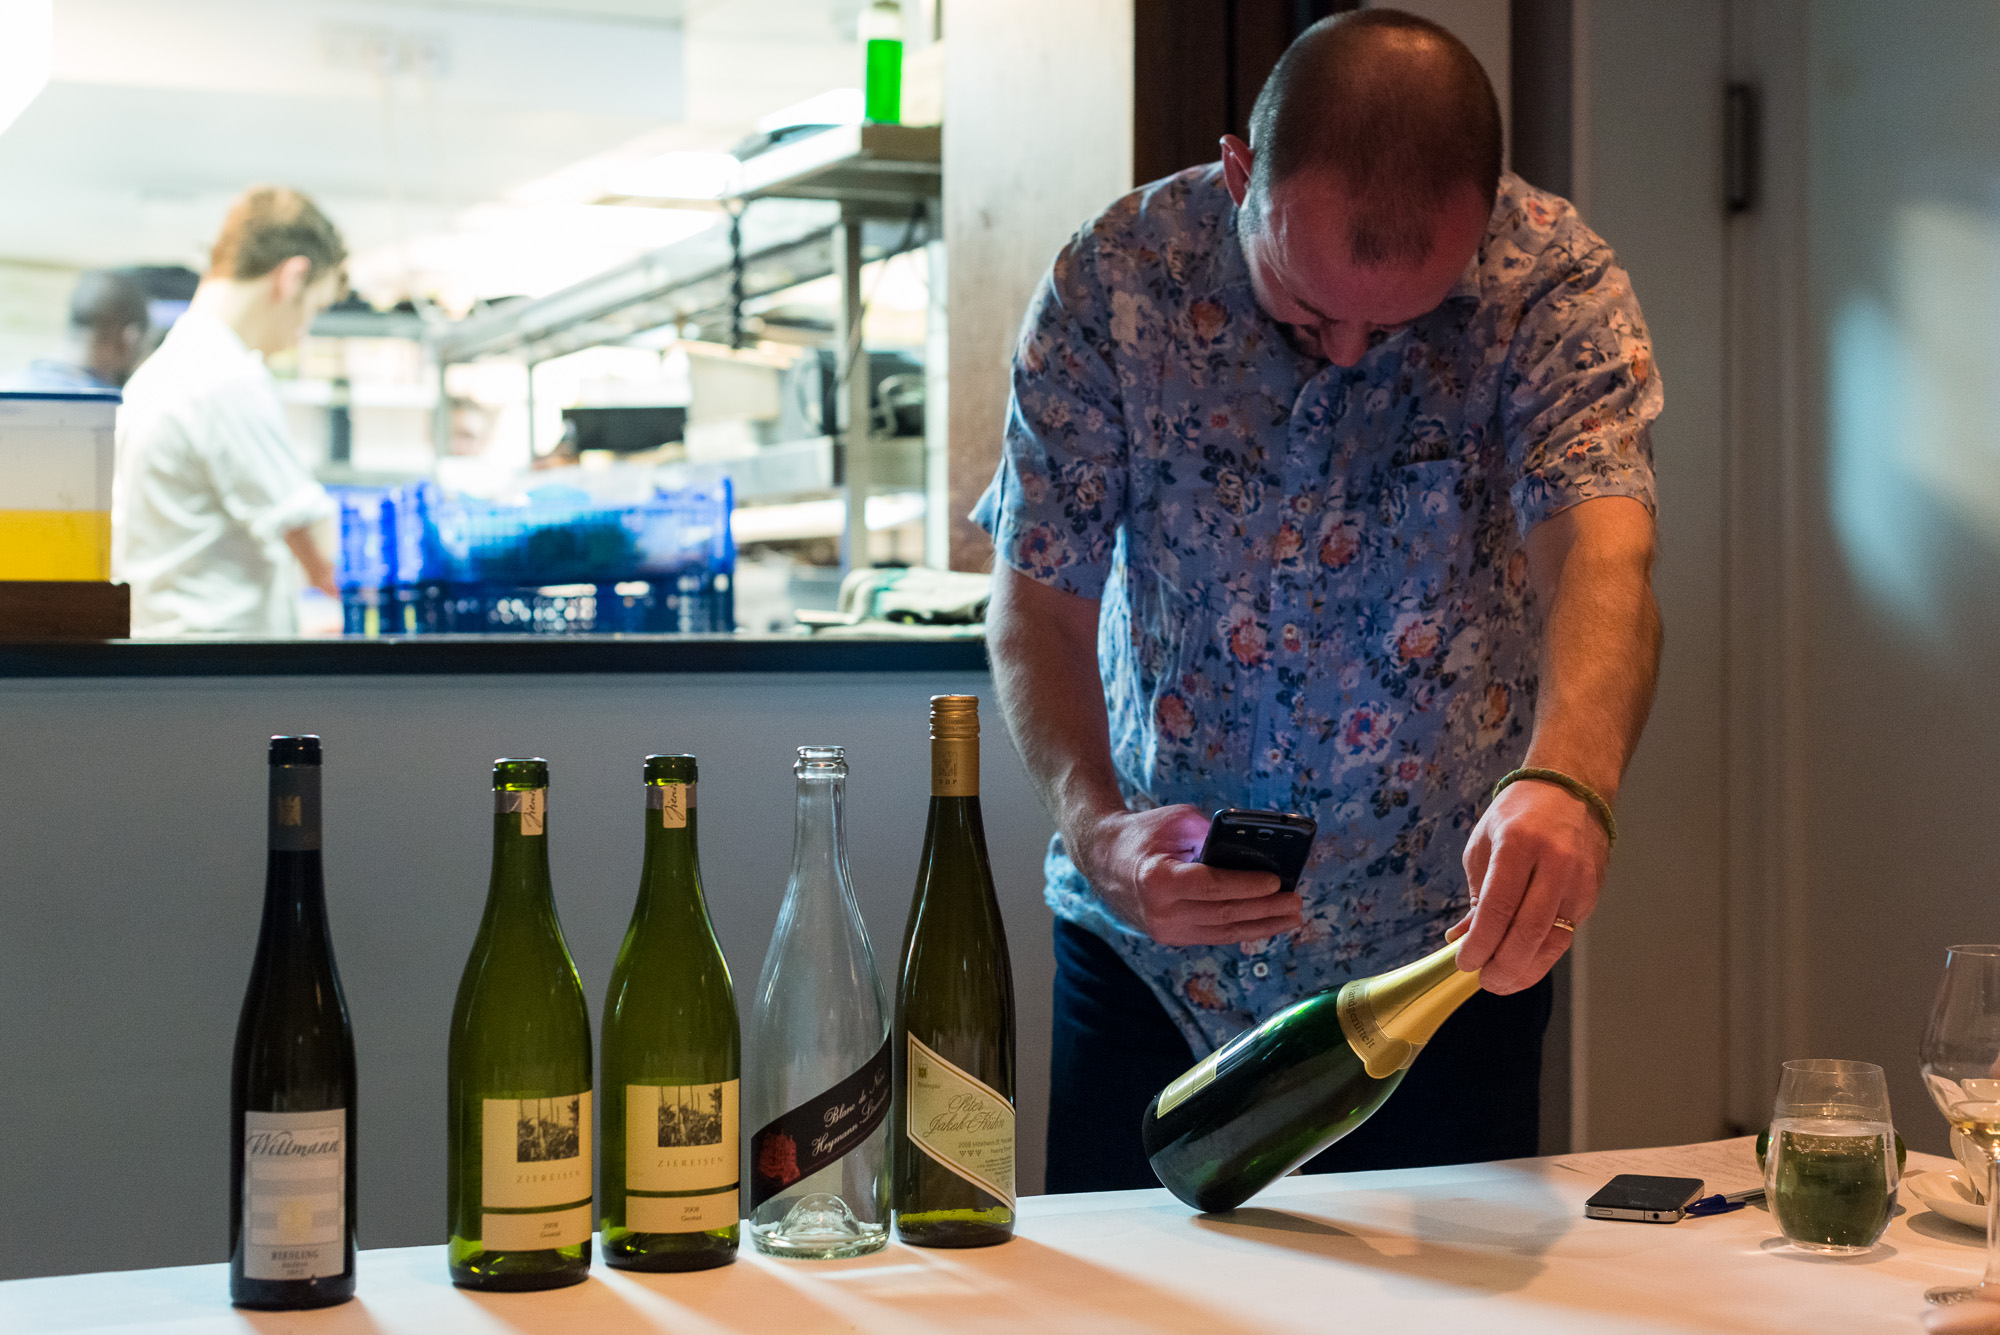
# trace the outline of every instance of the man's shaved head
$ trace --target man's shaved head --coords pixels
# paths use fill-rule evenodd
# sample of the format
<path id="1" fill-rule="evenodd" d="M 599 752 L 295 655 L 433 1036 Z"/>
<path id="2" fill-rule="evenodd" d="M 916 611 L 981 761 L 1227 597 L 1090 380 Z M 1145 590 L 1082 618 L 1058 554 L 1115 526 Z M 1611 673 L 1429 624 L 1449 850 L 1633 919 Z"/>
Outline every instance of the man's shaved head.
<path id="1" fill-rule="evenodd" d="M 1255 155 L 1242 222 L 1261 228 L 1273 186 L 1307 173 L 1333 178 L 1353 205 L 1347 220 L 1347 243 L 1354 263 L 1369 266 L 1419 264 L 1430 251 L 1436 219 L 1467 186 L 1491 209 L 1501 169 L 1503 147 L 1500 113 L 1493 89 L 1476 57 L 1446 30 L 1427 20 L 1395 10 L 1374 9 L 1338 15 L 1313 25 L 1286 49 L 1251 111 L 1250 147 Z"/>

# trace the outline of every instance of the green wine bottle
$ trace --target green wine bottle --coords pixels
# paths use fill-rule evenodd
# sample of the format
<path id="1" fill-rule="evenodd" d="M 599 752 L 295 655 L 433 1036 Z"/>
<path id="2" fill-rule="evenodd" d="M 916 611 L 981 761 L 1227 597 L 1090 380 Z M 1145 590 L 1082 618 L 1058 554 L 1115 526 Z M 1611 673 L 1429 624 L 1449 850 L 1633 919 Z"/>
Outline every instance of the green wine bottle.
<path id="1" fill-rule="evenodd" d="M 1015 1022 L 1011 966 L 983 833 L 978 793 L 979 738 L 976 696 L 936 696 L 931 700 L 932 794 L 919 875 L 904 942 L 895 1017 L 892 1117 L 892 1201 L 897 1234 L 905 1243 L 942 1247 L 987 1246 L 1011 1239 L 1015 1217 Z"/>
<path id="2" fill-rule="evenodd" d="M 615 1268 L 650 1271 L 702 1270 L 734 1261 L 738 1244 L 740 1034 L 730 974 L 716 941 L 703 894 L 697 853 L 696 758 L 686 755 L 646 757 L 645 853 L 638 899 L 609 982 L 602 1029 L 601 1077 L 607 1092 L 601 1106 L 601 1239 L 606 1261 Z"/>
<path id="3" fill-rule="evenodd" d="M 1368 1120 L 1399 1085 L 1410 1063 L 1444 1020 L 1479 989 L 1479 973 L 1457 969 L 1459 941 L 1409 965 L 1307 997 L 1235 1038 L 1173 1081 L 1155 1097 L 1142 1119 L 1142 1141 L 1156 1175 L 1181 1200 L 1203 1212 L 1231 1209 Z"/>
<path id="4" fill-rule="evenodd" d="M 546 829 L 548 766 L 542 759 L 503 759 L 494 764 L 494 856 L 485 912 L 458 990 L 451 1031 L 448 1064 L 448 1173 L 449 1267 L 454 1284 L 490 1290 L 545 1289 L 580 1282 L 588 1273 L 592 1224 L 592 1099 L 590 1033 L 585 998 L 556 915 L 549 876 Z"/>

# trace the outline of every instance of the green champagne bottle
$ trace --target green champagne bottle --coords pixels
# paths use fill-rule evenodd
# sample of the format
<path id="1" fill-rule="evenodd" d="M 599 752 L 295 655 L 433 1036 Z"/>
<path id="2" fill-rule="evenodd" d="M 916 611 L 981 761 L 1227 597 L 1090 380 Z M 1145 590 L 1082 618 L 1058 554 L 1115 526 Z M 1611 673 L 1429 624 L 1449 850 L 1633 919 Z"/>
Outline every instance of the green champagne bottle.
<path id="1" fill-rule="evenodd" d="M 448 1171 L 449 1269 L 454 1284 L 489 1290 L 545 1289 L 581 1282 L 588 1274 L 592 1225 L 592 1100 L 590 1032 L 585 998 L 554 909 L 548 864 L 546 827 L 548 766 L 542 759 L 503 759 L 494 763 L 494 856 L 486 909 L 459 987 L 451 1030 L 448 1065 Z"/>
<path id="2" fill-rule="evenodd" d="M 1015 1023 L 1011 965 L 985 843 L 978 796 L 979 738 L 976 696 L 936 696 L 931 700 L 932 794 L 917 886 L 906 931 L 895 1014 L 892 1119 L 892 1198 L 897 1235 L 906 1243 L 942 1247 L 987 1246 L 1011 1239 L 1015 1216 Z"/>
<path id="3" fill-rule="evenodd" d="M 1365 1122 L 1388 1099 L 1423 1046 L 1452 1012 L 1479 989 L 1479 972 L 1458 970 L 1459 941 L 1409 965 L 1313 995 L 1274 1015 L 1203 1059 L 1157 1094 L 1142 1119 L 1142 1141 L 1157 1177 L 1181 1200 L 1203 1212 L 1230 1210 Z"/>
<path id="4" fill-rule="evenodd" d="M 704 898 L 697 855 L 697 759 L 687 755 L 654 755 L 646 758 L 645 852 L 638 899 L 609 982 L 602 1029 L 601 1078 L 607 1093 L 601 1105 L 601 1239 L 606 1261 L 615 1268 L 650 1271 L 696 1270 L 733 1262 L 738 1244 L 740 1034 L 730 974 L 715 937 Z"/>
<path id="5" fill-rule="evenodd" d="M 356 1063 L 352 1032 L 333 952 L 326 911 L 321 858 L 321 748 L 318 736 L 273 736 L 269 748 L 269 847 L 262 925 L 237 1028 L 231 1087 L 230 1293 L 237 1306 L 274 1309 L 322 1307 L 346 1301 L 355 1294 L 356 1124 Z"/>

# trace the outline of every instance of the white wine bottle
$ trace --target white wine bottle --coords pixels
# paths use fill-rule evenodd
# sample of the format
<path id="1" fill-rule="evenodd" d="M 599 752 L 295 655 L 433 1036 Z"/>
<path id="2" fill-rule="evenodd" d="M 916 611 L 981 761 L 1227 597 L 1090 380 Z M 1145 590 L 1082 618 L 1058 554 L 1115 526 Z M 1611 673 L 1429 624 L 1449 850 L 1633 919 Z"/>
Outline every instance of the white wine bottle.
<path id="1" fill-rule="evenodd" d="M 322 1307 L 346 1301 L 355 1294 L 356 1062 L 350 1022 L 332 950 L 325 902 L 321 856 L 321 748 L 318 736 L 273 736 L 269 749 L 269 832 L 265 900 L 259 938 L 236 1034 L 231 1089 L 231 1298 L 239 1307 L 280 1309 Z"/>
<path id="2" fill-rule="evenodd" d="M 896 1008 L 894 1097 L 891 1122 L 893 1216 L 898 1238 L 910 1244 L 941 1247 L 985 1246 L 1007 1241 L 1013 1234 L 1015 1198 L 1015 1014 L 1010 960 L 984 838 L 979 802 L 979 727 L 976 697 L 946 695 L 931 698 L 932 794 L 916 890 L 905 935 Z"/>
<path id="3" fill-rule="evenodd" d="M 740 1148 L 738 1117 L 740 1038 L 732 983 L 706 908 L 697 853 L 697 761 L 691 755 L 653 755 L 645 758 L 645 855 L 637 904 L 610 977 L 601 1036 L 601 1242 L 607 1263 L 618 1269 L 684 1272 L 733 1262 L 738 1244 Z"/>
<path id="4" fill-rule="evenodd" d="M 1232 1209 L 1353 1130 L 1382 1107 L 1424 1045 L 1449 1015 L 1479 989 L 1479 973 L 1457 968 L 1461 939 L 1409 965 L 1307 997 L 1235 1038 L 1173 1081 L 1155 1097 L 1141 1121 L 1143 1144 L 1156 1175 L 1179 1199 L 1204 1212 Z"/>
<path id="5" fill-rule="evenodd" d="M 548 764 L 542 759 L 503 759 L 494 763 L 494 853 L 487 905 L 457 993 L 448 1055 L 448 1266 L 455 1285 L 486 1290 L 546 1289 L 579 1282 L 588 1276 L 592 1228 L 592 1098 L 590 1030 L 584 994 L 554 908 L 547 851 Z"/>
<path id="6" fill-rule="evenodd" d="M 826 1259 L 863 1255 L 886 1245 L 889 1221 L 886 1119 L 890 1101 L 891 1061 L 887 1013 L 875 963 L 848 875 L 844 818 L 845 759 L 839 747 L 801 747 L 798 752 L 794 862 L 779 919 L 760 977 L 754 1006 L 749 1125 L 756 1127 L 750 1147 L 750 1227 L 759 1251 L 783 1257 Z"/>

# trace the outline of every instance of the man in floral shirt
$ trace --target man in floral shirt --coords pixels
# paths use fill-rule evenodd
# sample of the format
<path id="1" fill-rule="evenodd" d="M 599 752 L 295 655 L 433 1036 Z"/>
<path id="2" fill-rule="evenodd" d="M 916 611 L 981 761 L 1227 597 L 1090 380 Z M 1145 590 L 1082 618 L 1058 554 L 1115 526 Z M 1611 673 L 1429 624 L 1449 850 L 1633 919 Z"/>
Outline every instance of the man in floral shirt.
<path id="1" fill-rule="evenodd" d="M 1196 1058 L 1305 994 L 1404 963 L 1469 927 L 1461 967 L 1484 967 L 1483 986 L 1414 1065 L 1390 1109 L 1315 1160 L 1314 1168 L 1387 1167 L 1535 1154 L 1540 1044 L 1549 1009 L 1548 971 L 1594 906 L 1610 851 L 1610 804 L 1649 707 L 1660 638 L 1650 586 L 1654 503 L 1648 428 L 1663 398 L 1630 280 L 1569 204 L 1501 172 L 1498 105 L 1474 57 L 1439 27 L 1394 11 L 1368 10 L 1314 26 L 1291 47 L 1257 103 L 1250 142 L 1225 137 L 1222 161 L 1142 187 L 1093 220 L 1059 253 L 1022 330 L 1001 468 L 974 515 L 993 535 L 998 556 L 988 638 L 1009 726 L 1059 827 L 1046 866 L 1058 964 L 1048 1188 L 1055 1191 L 1150 1185 L 1136 1130 L 1148 1098 Z M 1319 833 L 1295 896 L 1262 873 L 1216 871 L 1195 861 L 1213 811 L 1224 806 L 1296 811 L 1316 818 Z M 1486 803 L 1494 782 L 1518 764 L 1557 770 L 1571 782 L 1521 781 Z"/>

